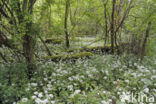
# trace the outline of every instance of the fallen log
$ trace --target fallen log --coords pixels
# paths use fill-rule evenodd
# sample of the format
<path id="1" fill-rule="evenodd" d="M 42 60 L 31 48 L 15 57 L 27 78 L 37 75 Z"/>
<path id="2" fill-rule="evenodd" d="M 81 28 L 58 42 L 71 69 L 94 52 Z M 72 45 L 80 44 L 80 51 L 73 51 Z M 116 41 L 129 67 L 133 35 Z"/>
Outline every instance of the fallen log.
<path id="1" fill-rule="evenodd" d="M 69 49 L 58 51 L 59 52 L 69 52 L 67 53 L 76 52 L 90 52 L 94 54 L 105 53 L 110 53 L 111 47 L 109 46 L 97 46 L 95 47 L 91 47 L 79 48 Z M 56 52 L 57 54 L 57 51 Z"/>
<path id="2" fill-rule="evenodd" d="M 76 48 L 62 50 L 58 50 L 54 51 L 57 55 L 58 54 L 62 52 L 65 53 L 63 52 L 71 53 L 86 52 L 90 52 L 94 54 L 99 54 L 103 53 L 106 54 L 104 53 L 111 54 L 111 45 L 106 45 L 108 46 L 98 46 L 90 47 Z M 121 54 L 122 52 L 126 51 L 129 46 L 130 48 L 130 43 L 119 43 L 121 44 L 117 46 L 119 47 L 114 47 L 115 50 L 114 50 L 117 54 Z M 117 51 L 120 50 L 119 52 Z"/>
<path id="3" fill-rule="evenodd" d="M 82 53 L 69 54 L 59 55 L 55 55 L 44 57 L 45 60 L 50 60 L 56 62 L 61 61 L 59 60 L 65 61 L 69 60 L 73 60 L 85 58 L 88 58 L 94 55 L 95 54 L 93 54 L 89 52 L 80 52 Z"/>
<path id="4" fill-rule="evenodd" d="M 45 43 L 52 44 L 60 44 L 64 41 L 61 39 L 49 38 L 50 39 L 46 39 L 45 42 Z"/>

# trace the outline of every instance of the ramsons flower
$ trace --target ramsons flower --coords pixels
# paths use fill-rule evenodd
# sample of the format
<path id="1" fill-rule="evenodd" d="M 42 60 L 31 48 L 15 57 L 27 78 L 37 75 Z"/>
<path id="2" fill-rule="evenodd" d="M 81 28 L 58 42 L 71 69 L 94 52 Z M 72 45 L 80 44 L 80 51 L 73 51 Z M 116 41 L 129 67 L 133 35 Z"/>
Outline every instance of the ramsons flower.
<path id="1" fill-rule="evenodd" d="M 36 87 L 37 85 L 37 83 L 31 83 L 31 86 Z"/>
<path id="2" fill-rule="evenodd" d="M 39 99 L 40 98 L 43 97 L 43 96 L 42 92 L 38 94 Z"/>
<path id="3" fill-rule="evenodd" d="M 28 98 L 22 98 L 22 102 L 27 102 L 28 100 Z"/>
<path id="4" fill-rule="evenodd" d="M 110 104 L 104 100 L 102 100 L 101 103 L 104 104 Z"/>

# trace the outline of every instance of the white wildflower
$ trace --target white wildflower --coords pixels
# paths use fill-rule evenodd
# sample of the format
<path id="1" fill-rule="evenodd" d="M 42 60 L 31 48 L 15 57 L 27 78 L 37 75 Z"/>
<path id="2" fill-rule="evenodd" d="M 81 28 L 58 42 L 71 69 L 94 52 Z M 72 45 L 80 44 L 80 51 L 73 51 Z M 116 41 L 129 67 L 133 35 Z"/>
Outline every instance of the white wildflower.
<path id="1" fill-rule="evenodd" d="M 113 81 L 113 84 L 117 84 L 117 81 Z"/>
<path id="2" fill-rule="evenodd" d="M 29 91 L 30 90 L 29 86 L 27 89 L 26 87 L 26 91 Z"/>
<path id="3" fill-rule="evenodd" d="M 132 76 L 136 77 L 138 75 L 135 73 L 131 73 Z"/>
<path id="4" fill-rule="evenodd" d="M 106 75 L 110 75 L 109 74 L 108 70 L 105 71 Z"/>
<path id="5" fill-rule="evenodd" d="M 71 77 L 67 78 L 71 81 L 73 80 Z"/>
<path id="6" fill-rule="evenodd" d="M 51 101 L 51 104 L 55 104 L 55 101 Z"/>
<path id="7" fill-rule="evenodd" d="M 74 94 L 71 94 L 71 97 L 74 97 L 75 95 L 80 93 L 82 91 L 80 90 L 75 90 Z"/>
<path id="8" fill-rule="evenodd" d="M 31 83 L 31 86 L 36 87 L 37 85 L 37 83 Z"/>
<path id="9" fill-rule="evenodd" d="M 54 97 L 53 94 L 49 94 L 49 97 L 52 98 Z"/>
<path id="10" fill-rule="evenodd" d="M 38 104 L 41 104 L 42 100 L 41 102 L 41 99 L 37 98 L 36 100 L 35 98 L 35 102 Z"/>
<path id="11" fill-rule="evenodd" d="M 120 93 L 122 92 L 117 92 L 118 95 L 122 94 Z"/>
<path id="12" fill-rule="evenodd" d="M 112 99 L 109 99 L 109 102 L 112 102 Z"/>
<path id="13" fill-rule="evenodd" d="M 101 103 L 104 104 L 110 104 L 104 100 L 102 100 Z"/>
<path id="14" fill-rule="evenodd" d="M 107 79 L 106 75 L 104 78 L 105 79 Z"/>
<path id="15" fill-rule="evenodd" d="M 50 88 L 53 86 L 51 84 L 47 84 L 47 87 Z"/>
<path id="16" fill-rule="evenodd" d="M 36 92 L 34 92 L 35 95 L 39 95 L 38 94 L 37 90 Z"/>
<path id="17" fill-rule="evenodd" d="M 28 100 L 28 98 L 22 98 L 22 102 L 27 102 Z"/>
<path id="18" fill-rule="evenodd" d="M 156 75 L 152 75 L 154 76 L 151 76 L 151 80 L 155 80 L 156 79 Z"/>
<path id="19" fill-rule="evenodd" d="M 129 80 L 125 80 L 126 84 L 127 83 L 131 82 Z"/>
<path id="20" fill-rule="evenodd" d="M 45 78 L 44 77 L 44 81 L 47 81 L 49 79 Z"/>
<path id="21" fill-rule="evenodd" d="M 39 98 L 43 97 L 43 95 L 44 94 L 40 93 L 38 95 Z"/>
<path id="22" fill-rule="evenodd" d="M 36 99 L 37 97 L 36 96 L 32 96 L 32 99 Z"/>
<path id="23" fill-rule="evenodd" d="M 45 99 L 41 101 L 42 103 L 43 104 L 48 104 L 48 99 Z"/>
<path id="24" fill-rule="evenodd" d="M 134 66 L 137 66 L 137 63 L 134 63 Z"/>
<path id="25" fill-rule="evenodd" d="M 73 90 L 73 86 L 71 85 L 67 86 L 67 87 L 71 92 Z"/>
<path id="26" fill-rule="evenodd" d="M 120 94 L 121 102 L 130 101 L 130 97 L 131 97 L 129 93 L 128 91 L 128 93 L 124 92 L 123 91 L 121 96 Z"/>
<path id="27" fill-rule="evenodd" d="M 75 90 L 74 94 L 79 94 L 81 91 L 82 90 Z"/>
<path id="28" fill-rule="evenodd" d="M 47 94 L 49 92 L 46 90 L 44 90 L 44 93 Z"/>
<path id="29" fill-rule="evenodd" d="M 149 88 L 145 88 L 144 90 L 147 94 L 149 92 Z"/>
<path id="30" fill-rule="evenodd" d="M 106 94 L 106 91 L 103 91 L 104 94 Z"/>

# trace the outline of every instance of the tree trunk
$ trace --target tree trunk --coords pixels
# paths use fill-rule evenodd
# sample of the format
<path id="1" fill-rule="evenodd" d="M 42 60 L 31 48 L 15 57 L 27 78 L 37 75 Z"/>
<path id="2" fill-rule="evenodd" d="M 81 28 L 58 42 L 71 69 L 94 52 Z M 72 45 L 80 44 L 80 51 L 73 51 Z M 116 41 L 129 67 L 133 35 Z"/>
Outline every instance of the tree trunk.
<path id="1" fill-rule="evenodd" d="M 104 5 L 104 9 L 105 21 L 105 40 L 104 47 L 106 45 L 108 36 L 108 28 L 107 24 L 108 26 L 107 21 L 107 8 L 106 10 L 107 1 Z"/>
<path id="2" fill-rule="evenodd" d="M 51 16 L 52 14 L 52 9 L 50 4 L 49 9 L 49 20 L 48 27 L 50 31 L 50 28 L 52 25 L 51 26 L 52 22 Z"/>
<path id="3" fill-rule="evenodd" d="M 146 47 L 147 39 L 149 36 L 149 34 L 151 26 L 151 20 L 148 24 L 148 28 L 147 26 L 145 37 L 143 41 L 141 52 L 141 59 L 142 61 L 145 55 L 145 51 Z"/>
<path id="4" fill-rule="evenodd" d="M 114 53 L 114 20 L 115 6 L 116 0 L 113 0 L 112 3 L 112 9 L 111 22 L 111 30 L 110 28 L 111 32 L 111 52 Z"/>
<path id="5" fill-rule="evenodd" d="M 26 26 L 25 28 L 27 31 L 23 37 L 23 49 L 24 55 L 26 59 L 28 71 L 28 76 L 30 79 L 33 75 L 37 67 L 36 68 L 35 59 L 34 49 L 35 47 L 35 40 L 34 33 L 32 29 L 32 20 L 28 20 L 30 21 L 27 23 L 26 22 Z M 28 2 L 28 9 L 24 10 L 27 12 L 28 12 L 28 13 L 31 17 L 33 13 L 33 7 L 36 1 L 37 0 L 32 0 Z M 23 16 L 25 16 L 24 14 Z"/>
<path id="6" fill-rule="evenodd" d="M 65 33 L 66 43 L 66 47 L 69 48 L 70 46 L 69 40 L 68 27 L 67 29 L 68 25 L 67 23 L 68 21 L 68 17 L 69 9 L 70 1 L 68 0 L 66 0 L 66 4 L 65 15 L 65 25 L 64 23 L 65 27 Z"/>
<path id="7" fill-rule="evenodd" d="M 51 56 L 52 55 L 49 48 L 48 47 L 45 42 L 42 38 L 42 37 L 39 36 L 40 39 L 46 49 L 49 56 Z"/>
<path id="8" fill-rule="evenodd" d="M 26 34 L 23 39 L 24 43 L 23 41 L 23 49 L 24 55 L 26 59 L 28 71 L 28 76 L 30 79 L 33 75 L 35 70 L 36 70 L 35 60 L 34 57 L 35 59 L 34 54 L 34 41 L 33 37 L 28 34 Z"/>

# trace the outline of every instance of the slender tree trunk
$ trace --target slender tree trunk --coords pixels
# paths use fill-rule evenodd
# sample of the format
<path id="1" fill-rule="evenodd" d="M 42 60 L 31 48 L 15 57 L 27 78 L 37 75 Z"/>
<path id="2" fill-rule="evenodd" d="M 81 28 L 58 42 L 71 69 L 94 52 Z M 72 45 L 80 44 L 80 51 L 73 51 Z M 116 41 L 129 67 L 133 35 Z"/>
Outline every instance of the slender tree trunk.
<path id="1" fill-rule="evenodd" d="M 66 0 L 66 4 L 65 15 L 65 25 L 64 23 L 65 33 L 66 43 L 66 47 L 69 48 L 70 46 L 69 40 L 68 27 L 68 23 L 67 25 L 68 21 L 68 17 L 69 11 L 70 1 L 68 0 Z"/>
<path id="2" fill-rule="evenodd" d="M 40 39 L 46 49 L 49 56 L 51 56 L 52 55 L 49 48 L 48 47 L 45 42 L 42 38 L 42 37 L 39 36 Z"/>
<path id="3" fill-rule="evenodd" d="M 112 9 L 111 22 L 111 30 L 110 28 L 111 32 L 111 52 L 114 53 L 114 20 L 115 6 L 116 0 L 112 0 Z"/>
<path id="4" fill-rule="evenodd" d="M 141 52 L 141 59 L 142 61 L 145 55 L 145 52 L 147 40 L 148 39 L 151 26 L 151 20 L 148 24 L 148 28 L 147 26 L 145 37 L 143 41 Z"/>
<path id="5" fill-rule="evenodd" d="M 104 47 L 106 45 L 108 36 L 108 28 L 107 24 L 108 26 L 107 19 L 107 11 L 106 7 L 107 3 L 104 4 L 104 9 L 105 21 L 105 40 Z"/>
<path id="6" fill-rule="evenodd" d="M 52 21 L 51 17 L 52 13 L 51 15 L 52 11 L 51 4 L 49 7 L 49 24 L 48 22 L 49 27 L 48 27 L 50 31 L 50 29 Z"/>

